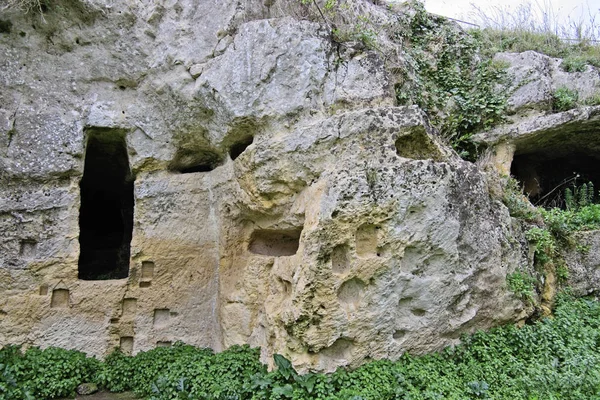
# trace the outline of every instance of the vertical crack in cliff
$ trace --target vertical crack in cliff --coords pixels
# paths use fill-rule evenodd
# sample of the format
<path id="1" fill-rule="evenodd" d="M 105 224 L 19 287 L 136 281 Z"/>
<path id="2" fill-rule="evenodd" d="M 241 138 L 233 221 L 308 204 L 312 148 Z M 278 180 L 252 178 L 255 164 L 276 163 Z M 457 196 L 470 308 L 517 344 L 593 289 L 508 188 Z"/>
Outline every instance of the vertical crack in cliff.
<path id="1" fill-rule="evenodd" d="M 16 133 L 16 116 L 18 111 L 17 107 L 14 112 L 12 114 L 10 120 L 10 124 L 11 124 L 10 128 L 7 132 L 8 137 L 7 144 L 7 148 L 9 148 Z"/>
<path id="2" fill-rule="evenodd" d="M 117 129 L 93 128 L 86 131 L 88 137 L 86 151 L 83 177 L 80 183 L 81 195 L 81 202 L 79 222 L 80 228 L 80 237 L 79 278 L 86 280 L 118 279 L 127 277 L 129 273 L 130 243 L 132 238 L 134 201 L 133 184 L 134 179 L 130 169 L 125 140 L 126 131 Z"/>

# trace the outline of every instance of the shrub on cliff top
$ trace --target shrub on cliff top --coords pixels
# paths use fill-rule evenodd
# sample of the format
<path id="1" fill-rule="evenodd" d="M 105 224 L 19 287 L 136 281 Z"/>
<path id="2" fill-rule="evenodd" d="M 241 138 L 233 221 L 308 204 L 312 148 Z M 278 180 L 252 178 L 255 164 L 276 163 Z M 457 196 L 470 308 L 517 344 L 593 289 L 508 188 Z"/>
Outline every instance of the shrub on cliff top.
<path id="1" fill-rule="evenodd" d="M 567 63 L 563 65 L 567 72 L 581 72 L 586 64 L 600 66 L 600 47 L 596 44 L 600 37 L 600 14 L 587 5 L 587 10 L 582 10 L 580 16 L 569 17 L 565 23 L 560 20 L 558 12 L 549 1 L 539 2 L 524 1 L 515 8 L 505 5 L 490 6 L 485 9 L 473 6 L 469 19 L 482 27 L 481 36 L 484 45 L 482 49 L 487 55 L 492 55 L 498 52 L 521 52 L 531 50 L 553 57 L 566 58 Z M 577 9 L 573 8 L 572 13 Z"/>

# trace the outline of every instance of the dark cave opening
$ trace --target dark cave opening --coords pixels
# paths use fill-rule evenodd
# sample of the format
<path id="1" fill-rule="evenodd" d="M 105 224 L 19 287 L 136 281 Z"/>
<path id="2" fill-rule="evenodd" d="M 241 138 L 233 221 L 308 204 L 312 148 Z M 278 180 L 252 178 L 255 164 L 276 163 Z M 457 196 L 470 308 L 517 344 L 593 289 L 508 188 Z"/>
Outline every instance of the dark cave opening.
<path id="1" fill-rule="evenodd" d="M 132 239 L 134 204 L 134 180 L 129 164 L 124 130 L 100 128 L 86 130 L 87 142 L 83 177 L 80 183 L 81 202 L 79 219 L 80 235 L 79 279 L 88 280 L 125 279 L 129 274 L 130 244 Z"/>
<path id="2" fill-rule="evenodd" d="M 179 172 L 183 174 L 201 172 L 209 172 L 213 170 L 215 168 L 211 165 L 203 164 L 197 164 L 199 165 L 195 165 L 188 167 L 179 169 L 178 173 Z"/>
<path id="3" fill-rule="evenodd" d="M 234 160 L 238 158 L 246 149 L 249 146 L 253 143 L 253 136 L 247 136 L 234 144 L 231 146 L 229 152 L 231 160 Z"/>
<path id="4" fill-rule="evenodd" d="M 563 132 L 553 135 L 546 135 L 545 141 L 526 143 L 517 147 L 511 166 L 511 175 L 517 179 L 522 185 L 525 193 L 534 205 L 565 208 L 564 194 L 566 189 L 575 187 L 592 182 L 595 188 L 600 188 L 600 154 L 598 150 L 600 135 L 594 134 L 577 135 L 572 132 Z"/>

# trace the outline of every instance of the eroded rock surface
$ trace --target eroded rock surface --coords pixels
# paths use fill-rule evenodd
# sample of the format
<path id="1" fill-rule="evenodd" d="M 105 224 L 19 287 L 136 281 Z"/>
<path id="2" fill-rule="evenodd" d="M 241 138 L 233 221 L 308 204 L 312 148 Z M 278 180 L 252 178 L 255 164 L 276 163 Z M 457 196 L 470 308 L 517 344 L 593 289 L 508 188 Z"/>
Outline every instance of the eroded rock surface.
<path id="1" fill-rule="evenodd" d="M 322 25 L 290 17 L 268 18 L 275 13 L 261 2 L 206 1 L 126 5 L 93 1 L 69 2 L 64 11 L 49 10 L 45 26 L 38 17 L 5 12 L 2 18 L 12 21 L 10 32 L 0 33 L 0 83 L 0 342 L 76 348 L 103 357 L 116 346 L 133 353 L 178 341 L 218 349 L 244 343 L 262 347 L 265 362 L 274 352 L 289 356 L 297 367 L 330 370 L 341 365 L 357 365 L 371 358 L 397 358 L 405 351 L 424 353 L 456 342 L 461 334 L 523 318 L 530 312 L 506 288 L 506 275 L 527 262 L 521 232 L 502 204 L 489 194 L 487 177 L 438 140 L 419 108 L 394 106 L 393 80 L 378 52 L 363 50 L 342 56 Z M 79 279 L 81 182 L 91 135 L 124 135 L 127 157 L 119 186 L 133 178 L 133 223 L 128 277 L 120 279 Z M 88 227 L 112 253 L 125 236 L 118 228 L 123 199 L 120 189 L 113 189 L 96 206 L 100 215 L 116 219 L 109 237 Z"/>
<path id="2" fill-rule="evenodd" d="M 569 272 L 569 286 L 575 295 L 580 296 L 597 295 L 600 287 L 600 231 L 586 231 L 584 232 L 577 232 L 574 236 L 574 242 L 577 245 L 572 248 L 568 249 L 564 253 Z"/>
<path id="3" fill-rule="evenodd" d="M 564 67 L 566 61 L 550 57 L 531 51 L 521 53 L 499 53 L 494 59 L 509 64 L 508 74 L 510 78 L 507 122 L 490 130 L 474 135 L 473 140 L 487 148 L 491 162 L 501 174 L 513 176 L 520 181 L 532 201 L 538 205 L 561 206 L 561 200 L 556 197 L 562 193 L 566 184 L 600 183 L 600 176 L 596 167 L 600 159 L 600 106 L 596 104 L 600 98 L 600 70 L 590 65 L 585 65 L 582 72 L 567 72 Z M 566 90 L 572 103 L 569 110 L 556 110 L 556 103 L 561 90 Z"/>
<path id="4" fill-rule="evenodd" d="M 509 88 L 510 96 L 508 102 L 510 113 L 522 114 L 535 110 L 547 111 L 552 109 L 553 94 L 559 89 L 564 88 L 578 92 L 578 99 L 583 102 L 597 96 L 600 89 L 600 75 L 597 68 L 587 64 L 581 72 L 567 72 L 564 66 L 565 60 L 554 58 L 532 51 L 527 51 L 520 53 L 500 53 L 493 57 L 495 61 L 507 63 L 510 81 Z"/>

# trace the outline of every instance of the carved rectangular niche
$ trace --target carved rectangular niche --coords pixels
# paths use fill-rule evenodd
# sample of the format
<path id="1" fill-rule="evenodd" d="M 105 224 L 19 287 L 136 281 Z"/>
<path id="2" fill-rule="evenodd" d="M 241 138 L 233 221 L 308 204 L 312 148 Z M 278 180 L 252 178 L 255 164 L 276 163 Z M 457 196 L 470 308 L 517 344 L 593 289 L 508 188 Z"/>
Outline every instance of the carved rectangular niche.
<path id="1" fill-rule="evenodd" d="M 120 337 L 120 348 L 123 353 L 127 355 L 131 355 L 133 352 L 134 338 L 131 336 L 122 336 L 124 337 Z"/>
<path id="2" fill-rule="evenodd" d="M 68 308 L 69 306 L 69 290 L 65 289 L 56 289 L 52 291 L 51 304 L 51 308 Z"/>
<path id="3" fill-rule="evenodd" d="M 295 255 L 298 250 L 301 233 L 301 229 L 295 230 L 257 230 L 252 233 L 249 245 L 249 251 L 255 254 L 278 257 L 281 256 L 290 256 Z"/>
<path id="4" fill-rule="evenodd" d="M 163 328 L 169 325 L 170 321 L 171 313 L 169 309 L 155 309 L 154 312 L 153 324 L 154 328 Z"/>
<path id="5" fill-rule="evenodd" d="M 154 262 L 150 261 L 143 261 L 142 264 L 141 274 L 141 278 L 143 281 L 147 281 L 151 280 L 154 276 L 155 266 Z"/>

